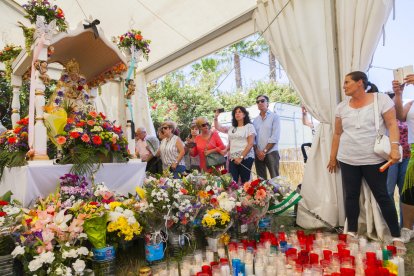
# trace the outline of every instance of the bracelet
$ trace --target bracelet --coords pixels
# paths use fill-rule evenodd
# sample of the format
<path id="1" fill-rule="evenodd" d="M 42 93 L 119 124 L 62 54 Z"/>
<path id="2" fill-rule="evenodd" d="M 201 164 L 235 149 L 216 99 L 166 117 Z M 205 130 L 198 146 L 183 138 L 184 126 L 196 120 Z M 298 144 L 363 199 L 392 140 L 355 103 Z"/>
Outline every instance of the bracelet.
<path id="1" fill-rule="evenodd" d="M 395 144 L 400 145 L 400 143 L 395 141 L 394 141 L 392 142 L 391 143 L 391 144 Z"/>

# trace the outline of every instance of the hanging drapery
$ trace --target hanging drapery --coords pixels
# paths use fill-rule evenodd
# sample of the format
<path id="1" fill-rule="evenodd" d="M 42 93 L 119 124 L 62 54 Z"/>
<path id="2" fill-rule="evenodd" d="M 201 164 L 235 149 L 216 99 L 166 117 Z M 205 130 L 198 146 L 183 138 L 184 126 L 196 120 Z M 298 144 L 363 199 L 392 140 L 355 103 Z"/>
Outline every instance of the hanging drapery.
<path id="1" fill-rule="evenodd" d="M 304 104 L 316 119 L 321 122 L 315 135 L 308 161 L 306 165 L 301 194 L 304 198 L 300 204 L 319 216 L 333 226 L 344 225 L 344 213 L 340 173 L 334 174 L 329 174 L 326 168 L 329 159 L 333 129 L 334 113 L 336 106 L 342 99 L 340 91 L 343 78 L 345 74 L 354 70 L 366 71 L 380 36 L 380 31 L 389 14 L 392 0 L 384 0 L 380 1 L 372 0 L 310 0 L 306 1 L 292 0 L 272 0 L 264 1 L 258 0 L 258 8 L 254 15 L 254 19 L 259 32 L 265 31 L 263 35 L 278 60 L 284 68 L 295 89 L 299 94 Z M 304 228 L 313 228 L 326 226 L 320 221 L 309 215 L 304 208 L 299 208 L 297 223 Z M 363 210 L 362 217 L 374 219 L 378 223 L 377 208 L 371 210 Z M 369 196 L 364 193 L 365 197 L 361 198 L 365 206 L 371 202 Z M 334 52 L 337 46 L 338 53 Z"/>
<path id="2" fill-rule="evenodd" d="M 145 76 L 145 73 L 141 72 L 137 72 L 135 79 L 136 87 L 136 93 L 132 97 L 134 111 L 135 127 L 145 127 L 147 131 L 148 135 L 156 135 L 156 133 L 151 116 L 150 115 L 150 110 L 147 89 L 147 84 Z"/>

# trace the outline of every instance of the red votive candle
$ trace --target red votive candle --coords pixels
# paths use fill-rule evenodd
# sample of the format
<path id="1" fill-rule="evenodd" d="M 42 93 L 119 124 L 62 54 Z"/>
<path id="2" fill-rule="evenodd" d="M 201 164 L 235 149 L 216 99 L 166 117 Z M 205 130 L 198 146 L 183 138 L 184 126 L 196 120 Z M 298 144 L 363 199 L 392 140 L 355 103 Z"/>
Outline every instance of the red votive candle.
<path id="1" fill-rule="evenodd" d="M 323 255 L 325 260 L 330 260 L 332 255 L 332 251 L 330 250 L 323 250 Z"/>
<path id="2" fill-rule="evenodd" d="M 310 264 L 318 264 L 319 262 L 319 255 L 315 253 L 310 253 Z"/>

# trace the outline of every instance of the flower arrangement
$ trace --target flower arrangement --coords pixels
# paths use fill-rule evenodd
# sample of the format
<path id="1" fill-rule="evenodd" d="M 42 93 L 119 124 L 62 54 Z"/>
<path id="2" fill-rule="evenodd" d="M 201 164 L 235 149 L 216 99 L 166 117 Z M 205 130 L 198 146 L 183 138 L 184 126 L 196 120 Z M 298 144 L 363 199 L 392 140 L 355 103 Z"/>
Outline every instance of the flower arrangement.
<path id="1" fill-rule="evenodd" d="M 0 52 L 0 62 L 11 61 L 15 59 L 18 56 L 22 49 L 21 46 L 16 46 L 12 44 L 7 44 Z"/>
<path id="2" fill-rule="evenodd" d="M 84 270 L 86 266 L 85 260 L 91 256 L 91 253 L 83 244 L 87 237 L 83 230 L 84 218 L 79 214 L 72 213 L 69 209 L 63 207 L 61 203 L 61 199 L 59 194 L 51 194 L 45 199 L 40 199 L 32 209 L 28 210 L 24 209 L 24 214 L 20 236 L 17 240 L 18 244 L 11 254 L 23 263 L 26 274 L 49 275 L 60 275 L 81 274 Z"/>
<path id="3" fill-rule="evenodd" d="M 148 60 L 149 54 L 150 52 L 149 45 L 151 42 L 151 40 L 144 39 L 141 33 L 141 31 L 133 29 L 130 30 L 124 34 L 114 39 L 114 41 L 117 45 L 119 49 L 123 49 L 130 50 L 131 47 L 135 47 L 135 51 L 136 50 L 142 51 L 142 53 L 145 59 Z"/>
<path id="4" fill-rule="evenodd" d="M 104 84 L 108 81 L 116 79 L 116 78 L 121 76 L 127 69 L 126 65 L 124 63 L 120 62 L 104 72 L 99 75 L 89 82 L 88 81 L 88 86 L 91 87 L 96 87 L 100 86 Z"/>
<path id="5" fill-rule="evenodd" d="M 12 200 L 11 197 L 12 193 L 9 191 L 0 197 L 0 257 L 11 253 L 14 247 L 14 242 L 11 235 L 14 232 L 18 230 L 21 219 L 21 204 L 16 200 Z"/>
<path id="6" fill-rule="evenodd" d="M 210 209 L 206 211 L 207 212 L 203 215 L 202 222 L 202 227 L 205 232 L 207 236 L 213 236 L 217 234 L 222 234 L 227 231 L 227 230 L 231 225 L 231 218 L 229 213 L 221 209 Z"/>
<path id="7" fill-rule="evenodd" d="M 21 6 L 25 9 L 26 13 L 25 17 L 30 21 L 31 24 L 35 24 L 38 16 L 43 16 L 47 24 L 51 23 L 54 20 L 56 20 L 56 25 L 59 31 L 62 32 L 66 31 L 68 27 L 66 22 L 64 13 L 62 9 L 56 5 L 51 5 L 49 1 L 45 0 L 32 0 Z"/>
<path id="8" fill-rule="evenodd" d="M 91 194 L 90 190 L 89 185 L 84 176 L 79 176 L 75 174 L 66 174 L 60 178 L 60 192 L 62 204 L 63 206 L 70 207 L 76 202 L 82 201 L 90 198 Z"/>
<path id="9" fill-rule="evenodd" d="M 110 205 L 109 218 L 109 222 L 106 230 L 110 233 L 116 233 L 122 240 L 129 241 L 135 236 L 137 236 L 142 232 L 142 227 L 135 217 L 135 213 L 125 205 L 118 201 L 114 201 L 109 204 Z"/>
<path id="10" fill-rule="evenodd" d="M 25 157 L 29 149 L 28 142 L 28 118 L 23 118 L 17 122 L 15 128 L 12 130 L 8 130 L 0 136 L 0 178 L 2 174 L 5 167 L 11 167 L 22 166 L 27 164 Z"/>
<path id="11" fill-rule="evenodd" d="M 63 133 L 58 135 L 56 138 L 57 143 L 62 147 L 64 157 L 61 162 L 65 164 L 69 163 L 74 164 L 71 171 L 81 176 L 93 172 L 95 162 L 99 164 L 105 161 L 109 161 L 109 156 L 115 158 L 120 161 L 126 161 L 129 156 L 127 145 L 127 141 L 120 126 L 116 126 L 106 118 L 104 114 L 92 111 L 88 112 L 79 112 L 72 118 L 68 118 Z"/>

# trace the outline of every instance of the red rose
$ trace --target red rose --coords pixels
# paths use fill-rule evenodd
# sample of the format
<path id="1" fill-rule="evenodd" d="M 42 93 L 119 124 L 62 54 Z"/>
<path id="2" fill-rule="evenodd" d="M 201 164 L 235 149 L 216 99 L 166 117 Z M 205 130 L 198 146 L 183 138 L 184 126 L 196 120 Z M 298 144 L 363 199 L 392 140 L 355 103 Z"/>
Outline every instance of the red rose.
<path id="1" fill-rule="evenodd" d="M 91 202 L 88 204 L 96 206 L 96 205 L 100 204 L 97 202 Z"/>
<path id="2" fill-rule="evenodd" d="M 252 197 L 254 194 L 254 189 L 255 188 L 251 187 L 247 190 L 247 194 L 251 195 Z"/>
<path id="3" fill-rule="evenodd" d="M 214 195 L 214 191 L 212 190 L 211 190 L 207 192 L 209 195 Z"/>
<path id="4" fill-rule="evenodd" d="M 72 124 L 74 121 L 74 119 L 72 118 L 67 118 L 67 122 L 68 124 Z"/>
<path id="5" fill-rule="evenodd" d="M 70 132 L 70 137 L 75 139 L 79 137 L 80 137 L 80 133 L 78 132 Z"/>
<path id="6" fill-rule="evenodd" d="M 236 211 L 240 213 L 244 210 L 243 209 L 241 206 L 236 206 Z"/>
<path id="7" fill-rule="evenodd" d="M 180 190 L 182 194 L 187 195 L 188 193 L 188 191 L 186 189 L 182 188 Z"/>
<path id="8" fill-rule="evenodd" d="M 76 126 L 77 127 L 82 127 L 86 124 L 85 123 L 84 121 L 81 121 L 77 123 Z"/>
<path id="9" fill-rule="evenodd" d="M 16 137 L 9 137 L 8 139 L 8 143 L 11 144 L 12 144 L 16 143 L 17 139 Z"/>
<path id="10" fill-rule="evenodd" d="M 1 210 L 0 215 L 0 217 L 3 217 L 7 215 L 7 213 L 6 212 L 2 212 Z"/>
<path id="11" fill-rule="evenodd" d="M 264 186 L 260 186 L 256 189 L 259 190 L 265 190 L 266 192 L 266 188 Z"/>
<path id="12" fill-rule="evenodd" d="M 223 169 L 223 171 L 222 169 L 220 173 L 223 175 L 227 174 L 229 172 L 225 169 Z"/>
<path id="13" fill-rule="evenodd" d="M 252 183 L 251 181 L 251 186 L 254 187 L 255 187 L 262 181 L 259 179 L 254 180 Z"/>
<path id="14" fill-rule="evenodd" d="M 120 128 L 122 127 L 118 127 L 114 126 L 113 129 L 114 132 L 116 133 L 120 133 L 122 129 Z"/>
<path id="15" fill-rule="evenodd" d="M 96 145 L 100 145 L 102 144 L 102 140 L 100 136 L 95 135 L 95 136 L 92 137 L 92 142 Z"/>
<path id="16" fill-rule="evenodd" d="M 0 206 L 4 206 L 10 204 L 6 201 L 0 201 Z"/>
<path id="17" fill-rule="evenodd" d="M 26 224 L 28 225 L 33 221 L 31 220 L 33 219 L 29 218 L 25 220 Z"/>
<path id="18" fill-rule="evenodd" d="M 211 198 L 210 203 L 210 204 L 214 205 L 214 206 L 218 204 L 218 202 L 216 198 Z"/>
<path id="19" fill-rule="evenodd" d="M 102 119 L 106 119 L 106 117 L 101 111 L 99 114 L 102 118 Z"/>
<path id="20" fill-rule="evenodd" d="M 21 130 L 21 128 L 19 127 L 17 127 L 12 131 L 16 134 L 18 134 Z"/>

